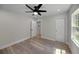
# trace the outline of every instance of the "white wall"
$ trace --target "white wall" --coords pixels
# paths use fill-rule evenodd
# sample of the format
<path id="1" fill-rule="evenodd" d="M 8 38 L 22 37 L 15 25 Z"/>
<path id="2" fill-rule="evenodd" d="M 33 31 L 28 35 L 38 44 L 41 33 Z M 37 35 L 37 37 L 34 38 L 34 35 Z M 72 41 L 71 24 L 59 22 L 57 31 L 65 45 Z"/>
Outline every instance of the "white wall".
<path id="1" fill-rule="evenodd" d="M 71 49 L 72 53 L 79 53 L 79 47 L 77 47 L 75 43 L 71 40 L 71 16 L 74 11 L 78 8 L 79 8 L 79 5 L 75 4 L 77 5 L 72 5 L 69 11 L 68 10 L 68 14 L 67 27 L 67 42 L 69 45 Z"/>
<path id="2" fill-rule="evenodd" d="M 0 10 L 0 48 L 6 46 L 4 45 L 12 44 L 12 43 L 26 38 L 26 39 L 30 38 L 30 21 L 33 20 L 25 15 L 21 15 L 14 13 L 8 11 Z"/>
<path id="3" fill-rule="evenodd" d="M 42 20 L 42 28 L 43 30 L 42 30 L 42 36 L 43 38 L 46 38 L 51 40 L 57 40 L 57 41 L 61 41 L 62 42 L 61 40 L 56 39 L 56 20 L 58 20 L 58 19 L 63 19 L 64 20 L 64 25 L 66 20 L 66 17 L 67 15 L 66 14 L 60 14 L 60 15 L 57 15 L 52 17 L 49 17 L 49 18 L 45 18 Z M 66 30 L 64 28 L 61 27 L 63 30 L 64 31 L 62 35 L 63 35 L 63 39 L 65 43 L 65 39 L 66 39 Z M 64 26 L 65 27 L 65 25 Z M 64 32 L 65 32 L 65 33 Z M 61 34 L 61 33 L 60 33 Z M 64 35 L 63 35 L 64 34 Z"/>

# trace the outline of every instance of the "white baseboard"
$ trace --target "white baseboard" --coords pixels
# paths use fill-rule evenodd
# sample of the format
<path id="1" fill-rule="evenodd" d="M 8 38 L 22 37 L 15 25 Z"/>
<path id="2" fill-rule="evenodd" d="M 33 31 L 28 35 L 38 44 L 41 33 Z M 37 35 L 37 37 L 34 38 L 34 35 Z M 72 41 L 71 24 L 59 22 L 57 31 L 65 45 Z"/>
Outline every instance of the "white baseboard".
<path id="1" fill-rule="evenodd" d="M 29 39 L 31 38 L 23 38 L 25 39 L 20 39 L 20 40 L 9 43 L 1 47 L 0 48 L 1 49 L 3 49 L 9 47 L 13 45 L 21 42 L 25 40 Z"/>
<path id="2" fill-rule="evenodd" d="M 55 39 L 48 37 L 42 36 L 42 38 L 54 41 L 57 41 Z"/>

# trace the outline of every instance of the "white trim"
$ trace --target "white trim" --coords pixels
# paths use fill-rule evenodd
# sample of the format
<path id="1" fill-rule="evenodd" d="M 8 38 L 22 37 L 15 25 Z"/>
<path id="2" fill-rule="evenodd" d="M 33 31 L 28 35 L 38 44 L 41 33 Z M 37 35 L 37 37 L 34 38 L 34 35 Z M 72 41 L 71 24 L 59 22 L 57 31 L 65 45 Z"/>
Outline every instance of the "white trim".
<path id="1" fill-rule="evenodd" d="M 57 41 L 55 39 L 48 37 L 42 36 L 42 38 L 50 40 Z"/>
<path id="2" fill-rule="evenodd" d="M 15 42 L 12 42 L 1 47 L 0 48 L 1 49 L 3 49 L 9 47 L 13 45 L 21 42 L 25 40 L 29 39 L 31 38 L 23 38 L 25 39 L 21 39 Z"/>
<path id="3" fill-rule="evenodd" d="M 78 27 L 74 25 L 73 24 L 73 15 L 79 12 L 79 8 L 77 9 L 71 14 L 71 39 L 75 44 L 78 48 L 79 46 L 79 42 L 76 38 L 72 36 L 73 35 L 72 28 L 73 27 Z"/>

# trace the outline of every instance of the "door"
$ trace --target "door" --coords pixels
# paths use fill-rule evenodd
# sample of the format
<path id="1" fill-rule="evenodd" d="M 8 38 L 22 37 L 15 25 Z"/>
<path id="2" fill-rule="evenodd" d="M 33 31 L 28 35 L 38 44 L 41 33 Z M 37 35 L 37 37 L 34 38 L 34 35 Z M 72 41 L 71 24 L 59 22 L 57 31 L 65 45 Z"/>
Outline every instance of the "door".
<path id="1" fill-rule="evenodd" d="M 31 34 L 30 32 L 31 36 L 31 37 L 35 37 L 37 34 L 37 22 L 33 20 L 32 19 L 31 26 Z"/>
<path id="2" fill-rule="evenodd" d="M 62 18 L 58 19 L 56 19 L 56 40 L 62 42 L 64 42 L 64 19 Z"/>

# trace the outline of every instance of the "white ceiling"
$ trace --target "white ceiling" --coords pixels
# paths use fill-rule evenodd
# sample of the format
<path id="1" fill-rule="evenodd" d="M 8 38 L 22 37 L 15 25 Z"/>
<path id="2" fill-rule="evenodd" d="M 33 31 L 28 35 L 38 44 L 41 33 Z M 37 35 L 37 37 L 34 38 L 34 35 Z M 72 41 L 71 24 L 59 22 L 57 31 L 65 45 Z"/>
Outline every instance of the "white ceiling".
<path id="1" fill-rule="evenodd" d="M 42 13 L 42 16 L 41 17 L 47 16 L 45 17 L 50 16 L 51 16 L 55 15 L 66 12 L 70 7 L 72 5 L 68 4 L 45 4 L 39 9 L 47 10 L 47 12 L 46 13 Z M 24 6 L 26 5 L 23 4 L 3 4 L 1 5 L 2 9 L 16 13 L 28 15 L 33 15 L 30 13 L 25 13 L 26 10 L 29 11 L 31 10 Z M 33 9 L 34 5 L 35 5 L 37 4 L 32 4 L 30 5 Z M 61 9 L 58 11 L 56 10 Z"/>

